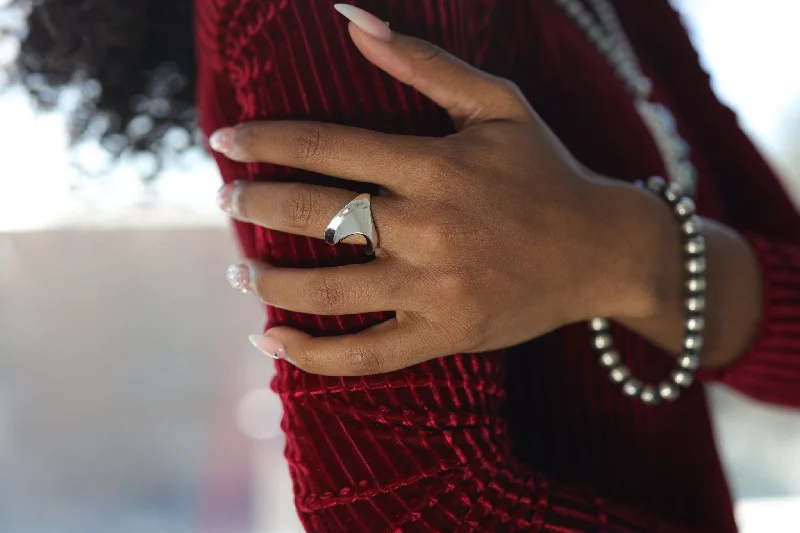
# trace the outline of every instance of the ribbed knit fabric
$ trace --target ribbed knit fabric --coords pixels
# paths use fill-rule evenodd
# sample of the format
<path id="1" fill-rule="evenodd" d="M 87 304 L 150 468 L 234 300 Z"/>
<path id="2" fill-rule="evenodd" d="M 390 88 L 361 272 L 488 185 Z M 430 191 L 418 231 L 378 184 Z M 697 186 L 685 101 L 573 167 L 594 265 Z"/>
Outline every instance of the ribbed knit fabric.
<path id="1" fill-rule="evenodd" d="M 286 449 L 300 517 L 308 531 L 522 531 L 575 532 L 736 531 L 729 493 L 717 454 L 701 383 L 695 384 L 675 403 L 648 408 L 622 396 L 597 367 L 585 326 L 572 326 L 508 351 L 481 355 L 458 354 L 387 375 L 335 379 L 306 374 L 281 361 L 273 386 L 283 402 Z M 717 101 L 679 19 L 666 0 L 616 0 L 617 7 L 645 69 L 655 82 L 655 99 L 667 103 L 676 114 L 679 129 L 691 145 L 700 176 L 698 202 L 700 214 L 726 222 L 747 235 L 759 255 L 765 282 L 764 319 L 752 348 L 732 367 L 706 374 L 759 399 L 799 407 L 800 403 L 800 218 L 769 168 L 737 125 L 735 115 Z M 453 130 L 442 110 L 366 63 L 349 40 L 345 20 L 332 9 L 333 0 L 196 0 L 200 113 L 205 132 L 247 120 L 299 118 L 335 122 L 395 133 L 444 136 Z M 658 150 L 612 70 L 550 0 L 361 0 L 355 3 L 389 21 L 395 30 L 429 39 L 478 67 L 516 81 L 542 117 L 585 165 L 600 173 L 629 181 L 665 172 Z M 245 255 L 277 265 L 311 267 L 364 261 L 357 249 L 236 224 Z M 354 331 L 388 318 L 388 314 L 335 317 L 310 316 L 268 308 L 269 325 L 289 324 L 319 335 Z M 662 380 L 675 364 L 672 358 L 618 327 L 613 332 L 629 366 L 646 380 Z M 271 165 L 240 165 L 217 157 L 224 179 L 305 181 L 359 189 L 357 185 Z"/>

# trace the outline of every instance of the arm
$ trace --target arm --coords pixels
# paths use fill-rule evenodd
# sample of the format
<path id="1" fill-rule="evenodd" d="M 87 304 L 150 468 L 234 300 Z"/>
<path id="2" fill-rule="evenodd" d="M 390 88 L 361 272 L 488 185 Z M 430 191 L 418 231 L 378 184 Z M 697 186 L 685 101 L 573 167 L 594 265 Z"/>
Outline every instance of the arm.
<path id="1" fill-rule="evenodd" d="M 286 455 L 290 465 L 300 517 L 308 531 L 383 531 L 426 527 L 438 531 L 519 531 L 542 530 L 579 533 L 603 529 L 623 532 L 678 531 L 644 512 L 605 501 L 590 492 L 570 488 L 527 469 L 514 458 L 507 429 L 499 411 L 505 397 L 503 352 L 480 355 L 457 354 L 388 374 L 362 377 L 330 377 L 310 375 L 280 361 L 274 386 L 285 406 Z M 391 132 L 442 135 L 452 132 L 450 120 L 409 90 L 368 68 L 345 42 L 333 37 L 317 44 L 318 54 L 323 46 L 339 66 L 359 62 L 358 71 L 367 73 L 353 88 L 358 105 L 351 108 L 340 95 L 336 77 L 326 77 L 324 82 L 306 81 L 299 88 L 294 74 L 297 63 L 307 60 L 303 32 L 289 33 L 287 26 L 297 27 L 296 16 L 285 12 L 259 33 L 258 44 L 281 52 L 270 56 L 270 72 L 252 71 L 248 47 L 253 46 L 236 23 L 224 42 L 231 57 L 228 69 L 208 59 L 211 54 L 200 54 L 203 126 L 206 132 L 243 121 L 268 118 L 338 119 L 351 125 L 370 126 L 382 121 Z M 354 262 L 362 255 L 355 249 L 331 248 L 317 241 L 240 223 L 239 228 L 247 255 L 283 266 L 315 266 Z M 311 332 L 332 334 L 355 330 L 384 319 L 384 315 L 329 317 L 300 314 L 269 308 L 270 325 L 291 325 Z M 235 163 L 219 158 L 224 180 L 308 180 L 309 175 L 274 166 Z M 315 3 L 297 3 L 291 9 L 303 10 L 303 19 L 315 20 Z M 390 109 L 405 109 L 404 116 L 393 116 Z M 334 36 L 342 28 L 324 25 Z"/>
<path id="2" fill-rule="evenodd" d="M 710 376 L 758 399 L 785 405 L 800 406 L 800 216 L 774 173 L 738 125 L 735 115 L 717 99 L 677 13 L 665 2 L 627 2 L 623 12 L 631 16 L 628 25 L 654 71 L 668 86 L 675 110 L 684 122 L 724 201 L 724 221 L 729 227 L 710 221 L 705 225 L 708 244 L 707 342 L 702 355 Z M 680 294 L 681 274 L 679 269 L 666 269 L 658 278 L 666 297 L 649 319 L 623 320 L 628 326 L 675 354 L 679 351 L 683 325 L 681 304 L 673 296 Z M 649 253 L 674 253 L 665 262 L 670 265 L 680 265 L 676 236 L 666 236 L 657 246 L 671 246 L 672 252 L 651 249 Z M 640 197 L 628 201 L 618 198 L 633 210 L 646 209 Z M 663 208 L 650 221 L 670 215 Z"/>

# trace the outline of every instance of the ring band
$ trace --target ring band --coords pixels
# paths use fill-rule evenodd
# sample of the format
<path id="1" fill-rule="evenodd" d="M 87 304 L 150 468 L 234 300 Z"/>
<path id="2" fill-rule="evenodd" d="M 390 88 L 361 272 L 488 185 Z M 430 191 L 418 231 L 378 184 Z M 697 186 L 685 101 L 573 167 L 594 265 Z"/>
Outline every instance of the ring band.
<path id="1" fill-rule="evenodd" d="M 373 255 L 378 244 L 371 211 L 371 196 L 367 194 L 361 194 L 343 207 L 333 218 L 326 229 L 324 235 L 324 239 L 329 245 L 334 245 L 353 235 L 359 235 L 364 237 L 366 241 L 366 255 Z"/>

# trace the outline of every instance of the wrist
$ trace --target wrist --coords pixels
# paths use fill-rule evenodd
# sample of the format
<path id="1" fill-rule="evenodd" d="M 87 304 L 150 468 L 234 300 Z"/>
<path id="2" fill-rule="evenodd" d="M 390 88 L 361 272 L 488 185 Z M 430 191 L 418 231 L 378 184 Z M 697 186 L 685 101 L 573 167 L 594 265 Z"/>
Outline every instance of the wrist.
<path id="1" fill-rule="evenodd" d="M 592 180 L 595 215 L 596 238 L 610 260 L 603 261 L 603 276 L 591 276 L 604 287 L 595 288 L 596 294 L 602 294 L 602 305 L 598 305 L 599 316 L 611 317 L 619 321 L 649 319 L 667 314 L 682 306 L 683 263 L 679 228 L 671 209 L 662 200 L 651 193 L 627 183 L 603 178 Z"/>

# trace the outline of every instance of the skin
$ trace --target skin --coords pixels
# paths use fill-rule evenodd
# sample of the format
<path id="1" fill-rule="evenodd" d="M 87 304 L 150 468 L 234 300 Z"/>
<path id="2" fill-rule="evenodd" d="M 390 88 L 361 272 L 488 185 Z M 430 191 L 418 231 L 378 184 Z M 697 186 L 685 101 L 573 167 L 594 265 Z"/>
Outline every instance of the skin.
<path id="1" fill-rule="evenodd" d="M 475 353 L 513 346 L 568 324 L 598 316 L 610 317 L 676 355 L 684 339 L 683 258 L 677 222 L 663 201 L 635 187 L 594 174 L 577 162 L 540 119 L 514 84 L 477 70 L 426 42 L 395 33 L 380 35 L 349 25 L 354 45 L 375 65 L 433 100 L 450 114 L 459 132 L 443 139 L 390 135 L 330 124 L 280 121 L 255 122 L 220 131 L 211 144 L 235 161 L 274 163 L 362 182 L 375 181 L 389 193 L 372 199 L 372 210 L 380 241 L 377 260 L 368 264 L 319 269 L 286 269 L 253 262 L 245 276 L 245 288 L 268 304 L 293 311 L 327 315 L 393 310 L 397 318 L 357 334 L 320 338 L 284 326 L 271 329 L 255 344 L 309 372 L 326 375 L 363 375 L 392 371 L 453 353 Z M 707 242 L 708 280 L 705 345 L 700 355 L 706 368 L 728 365 L 745 351 L 760 321 L 760 275 L 754 254 L 739 234 L 707 219 L 702 229 Z M 222 188 L 221 204 L 233 217 L 279 231 L 320 238 L 334 214 L 355 196 L 351 191 L 294 183 L 239 183 Z"/>

